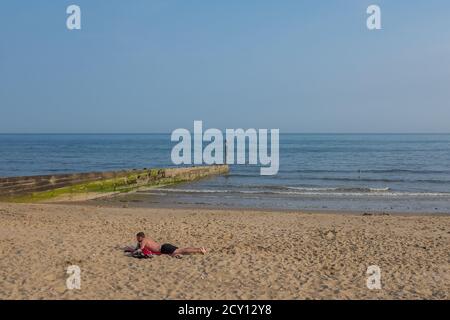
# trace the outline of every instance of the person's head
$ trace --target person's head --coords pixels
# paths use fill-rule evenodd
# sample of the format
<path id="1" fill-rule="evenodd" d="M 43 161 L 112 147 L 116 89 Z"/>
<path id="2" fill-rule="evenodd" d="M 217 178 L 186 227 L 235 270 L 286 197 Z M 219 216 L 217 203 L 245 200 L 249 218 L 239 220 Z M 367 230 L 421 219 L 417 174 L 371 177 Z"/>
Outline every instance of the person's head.
<path id="1" fill-rule="evenodd" d="M 141 242 L 145 237 L 145 236 L 144 232 L 140 232 L 136 234 L 136 238 L 138 242 Z"/>

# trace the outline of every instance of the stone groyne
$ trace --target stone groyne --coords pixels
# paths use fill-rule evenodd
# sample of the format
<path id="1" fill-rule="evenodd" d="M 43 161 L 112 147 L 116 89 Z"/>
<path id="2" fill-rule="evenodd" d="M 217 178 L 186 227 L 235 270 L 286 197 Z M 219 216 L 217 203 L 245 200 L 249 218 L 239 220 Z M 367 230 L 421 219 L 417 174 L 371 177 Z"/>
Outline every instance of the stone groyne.
<path id="1" fill-rule="evenodd" d="M 129 170 L 104 172 L 83 173 L 67 174 L 0 178 L 0 201 L 23 202 L 58 201 L 89 199 L 120 193 L 133 191 L 141 188 L 161 186 L 184 182 L 192 181 L 206 177 L 215 175 L 226 174 L 229 170 L 228 165 L 212 165 L 210 166 L 186 167 L 155 169 Z"/>

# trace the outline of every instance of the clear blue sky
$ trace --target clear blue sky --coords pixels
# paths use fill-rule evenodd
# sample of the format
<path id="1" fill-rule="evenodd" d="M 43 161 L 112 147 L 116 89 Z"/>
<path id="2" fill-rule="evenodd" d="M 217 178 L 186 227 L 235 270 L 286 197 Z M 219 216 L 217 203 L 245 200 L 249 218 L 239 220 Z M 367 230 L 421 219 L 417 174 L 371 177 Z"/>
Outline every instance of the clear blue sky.
<path id="1" fill-rule="evenodd" d="M 169 132 L 178 127 L 192 128 L 193 120 L 204 120 L 205 127 L 230 128 L 280 128 L 281 132 L 450 132 L 450 0 L 398 1 L 377 1 L 355 0 L 337 1 L 192 0 L 188 1 L 146 0 L 121 1 L 105 0 L 41 1 L 1 0 L 0 5 L 0 133 L 42 133 Z M 382 31 L 369 31 L 366 27 L 366 7 L 374 2 L 382 8 Z M 77 3 L 82 9 L 82 31 L 66 30 L 66 6 Z"/>

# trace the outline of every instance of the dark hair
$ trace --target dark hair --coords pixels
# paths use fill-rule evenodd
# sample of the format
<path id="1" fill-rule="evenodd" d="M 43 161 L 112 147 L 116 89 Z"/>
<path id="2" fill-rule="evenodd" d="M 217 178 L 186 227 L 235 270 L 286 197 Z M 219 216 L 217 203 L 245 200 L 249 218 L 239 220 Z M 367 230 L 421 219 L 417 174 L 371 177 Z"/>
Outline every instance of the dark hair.
<path id="1" fill-rule="evenodd" d="M 139 237 L 145 237 L 145 236 L 144 232 L 139 232 L 139 234 L 138 232 L 136 236 Z"/>

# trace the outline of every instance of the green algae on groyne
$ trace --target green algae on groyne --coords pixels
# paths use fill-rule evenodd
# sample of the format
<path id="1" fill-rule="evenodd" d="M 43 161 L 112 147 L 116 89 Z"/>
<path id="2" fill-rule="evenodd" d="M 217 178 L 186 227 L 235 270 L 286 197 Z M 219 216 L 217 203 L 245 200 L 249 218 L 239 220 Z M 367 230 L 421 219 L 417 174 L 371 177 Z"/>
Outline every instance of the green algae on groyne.
<path id="1" fill-rule="evenodd" d="M 68 174 L 37 176 L 0 178 L 0 200 L 12 202 L 29 202 L 52 201 L 60 199 L 80 198 L 84 196 L 87 198 L 94 198 L 112 194 L 128 192 L 141 188 L 162 186 L 191 181 L 214 175 L 224 174 L 229 171 L 228 165 L 212 165 L 206 166 L 171 168 L 153 169 L 131 170 L 103 172 Z"/>

